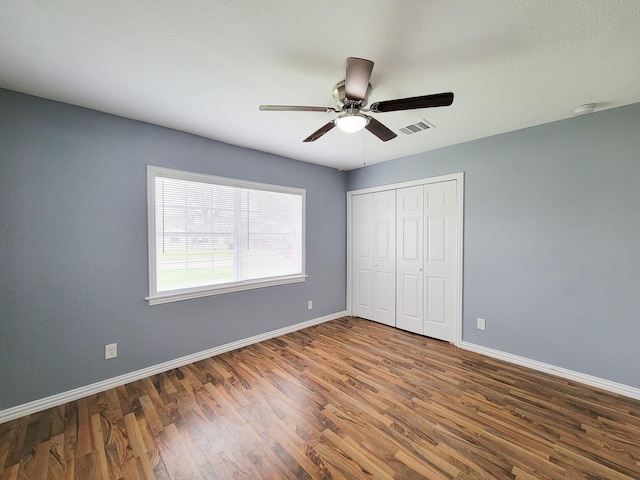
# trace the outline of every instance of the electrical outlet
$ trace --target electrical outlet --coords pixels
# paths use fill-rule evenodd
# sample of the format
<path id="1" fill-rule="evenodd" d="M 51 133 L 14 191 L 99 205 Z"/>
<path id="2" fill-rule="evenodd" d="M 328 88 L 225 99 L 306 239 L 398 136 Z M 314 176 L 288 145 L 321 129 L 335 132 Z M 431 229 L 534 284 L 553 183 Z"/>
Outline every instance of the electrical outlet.
<path id="1" fill-rule="evenodd" d="M 313 302 L 314 301 L 310 300 L 308 302 L 308 310 L 311 310 L 313 307 Z"/>
<path id="2" fill-rule="evenodd" d="M 484 318 L 477 318 L 477 329 L 481 330 L 485 330 L 486 328 L 486 322 Z"/>
<path id="3" fill-rule="evenodd" d="M 113 343 L 111 344 L 105 345 L 105 359 L 109 359 L 117 357 L 117 343 Z"/>

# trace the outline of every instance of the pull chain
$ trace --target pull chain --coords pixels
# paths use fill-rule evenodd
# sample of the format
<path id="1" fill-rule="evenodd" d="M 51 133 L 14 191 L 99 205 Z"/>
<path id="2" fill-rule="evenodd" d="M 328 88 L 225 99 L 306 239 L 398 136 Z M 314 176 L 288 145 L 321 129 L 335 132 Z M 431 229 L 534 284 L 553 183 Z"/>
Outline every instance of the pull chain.
<path id="1" fill-rule="evenodd" d="M 364 129 L 362 130 L 363 148 L 363 166 L 366 166 L 366 137 Z"/>

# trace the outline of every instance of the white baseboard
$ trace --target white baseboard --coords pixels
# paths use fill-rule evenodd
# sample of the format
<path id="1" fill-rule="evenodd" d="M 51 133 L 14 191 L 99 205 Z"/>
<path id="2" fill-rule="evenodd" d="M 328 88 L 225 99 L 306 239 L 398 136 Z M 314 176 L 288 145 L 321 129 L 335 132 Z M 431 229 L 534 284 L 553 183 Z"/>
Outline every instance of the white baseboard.
<path id="1" fill-rule="evenodd" d="M 628 397 L 640 400 L 640 389 L 578 372 L 522 357 L 498 350 L 493 349 L 468 342 L 462 341 L 458 346 L 461 348 L 519 365 L 543 372 L 551 374 L 570 380 L 582 383 Z"/>
<path id="2" fill-rule="evenodd" d="M 144 378 L 208 358 L 243 347 L 306 328 L 345 316 L 347 312 L 343 311 L 274 330 L 189 355 L 112 378 L 47 397 L 0 411 L 0 424 L 17 418 L 51 408 L 72 401 Z"/>

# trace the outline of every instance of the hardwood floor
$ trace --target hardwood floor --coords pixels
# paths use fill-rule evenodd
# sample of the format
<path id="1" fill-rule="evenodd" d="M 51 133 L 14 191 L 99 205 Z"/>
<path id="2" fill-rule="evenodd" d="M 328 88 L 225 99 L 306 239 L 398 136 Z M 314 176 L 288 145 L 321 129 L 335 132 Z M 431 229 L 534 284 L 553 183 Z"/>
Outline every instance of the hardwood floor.
<path id="1" fill-rule="evenodd" d="M 359 319 L 347 317 L 256 344 L 0 425 L 0 479 L 322 479 L 442 479 L 640 479 L 640 402 L 462 350 L 445 343 Z"/>

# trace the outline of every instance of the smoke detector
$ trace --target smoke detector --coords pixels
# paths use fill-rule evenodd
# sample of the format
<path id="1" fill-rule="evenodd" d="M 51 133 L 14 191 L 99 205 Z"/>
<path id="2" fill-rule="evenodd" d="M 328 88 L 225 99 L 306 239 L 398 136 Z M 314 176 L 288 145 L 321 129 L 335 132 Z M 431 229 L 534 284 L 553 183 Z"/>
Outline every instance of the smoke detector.
<path id="1" fill-rule="evenodd" d="M 588 103 L 590 104 L 585 104 L 580 106 L 574 107 L 572 110 L 572 114 L 575 116 L 584 115 L 589 114 L 593 112 L 596 106 L 594 103 Z"/>

